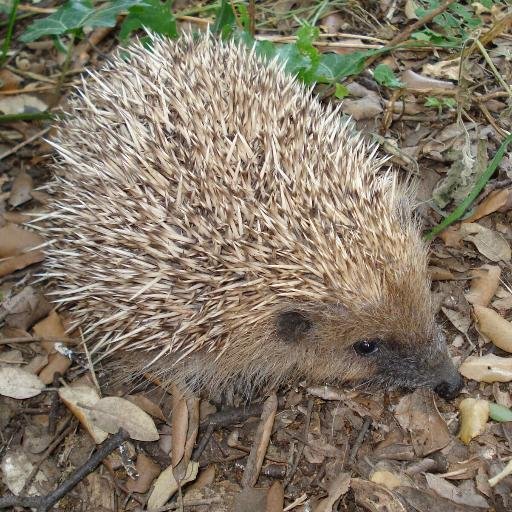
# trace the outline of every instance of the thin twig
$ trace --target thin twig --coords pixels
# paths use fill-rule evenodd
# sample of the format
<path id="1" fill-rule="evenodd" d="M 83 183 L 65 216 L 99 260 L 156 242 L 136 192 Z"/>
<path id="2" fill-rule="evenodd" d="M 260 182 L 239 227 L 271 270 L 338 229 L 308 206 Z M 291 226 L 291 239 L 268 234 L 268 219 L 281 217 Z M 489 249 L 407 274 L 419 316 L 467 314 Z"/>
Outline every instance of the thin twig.
<path id="1" fill-rule="evenodd" d="M 46 133 L 50 131 L 51 127 L 47 127 L 33 135 L 15 146 L 1 155 L 0 156 L 0 161 L 11 155 L 16 153 L 17 151 L 41 137 L 45 135 Z"/>
<path id="2" fill-rule="evenodd" d="M 368 416 L 364 417 L 364 422 L 354 444 L 351 449 L 348 461 L 348 465 L 350 468 L 353 464 L 357 455 L 357 453 L 364 440 L 365 437 L 370 427 L 372 422 L 372 418 Z"/>
<path id="3" fill-rule="evenodd" d="M 390 51 L 399 44 L 409 39 L 412 33 L 432 21 L 437 16 L 445 11 L 455 0 L 446 0 L 436 8 L 406 28 L 394 37 L 383 49 L 386 49 Z M 382 53 L 378 53 L 369 57 L 366 61 L 365 66 L 368 67 L 380 57 Z"/>
<path id="4" fill-rule="evenodd" d="M 121 429 L 118 433 L 112 436 L 102 443 L 88 461 L 69 476 L 65 482 L 64 482 L 51 493 L 45 496 L 39 496 L 35 497 L 27 496 L 10 496 L 0 497 L 0 509 L 16 507 L 27 507 L 34 508 L 39 512 L 47 512 L 61 499 L 89 474 L 97 468 L 105 458 L 129 438 L 129 434 L 125 431 Z"/>

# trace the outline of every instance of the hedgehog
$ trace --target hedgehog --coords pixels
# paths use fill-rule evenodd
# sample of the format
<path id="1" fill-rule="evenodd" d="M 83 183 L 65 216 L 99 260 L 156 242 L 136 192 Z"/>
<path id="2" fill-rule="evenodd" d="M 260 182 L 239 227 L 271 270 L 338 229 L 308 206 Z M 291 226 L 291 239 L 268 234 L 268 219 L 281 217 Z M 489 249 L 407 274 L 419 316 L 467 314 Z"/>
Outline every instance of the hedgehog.
<path id="1" fill-rule="evenodd" d="M 115 361 L 115 368 L 133 379 L 149 374 L 161 382 L 173 382 L 192 392 L 222 392 L 233 388 L 250 396 L 258 391 L 292 383 L 339 384 L 365 389 L 430 388 L 446 399 L 457 395 L 463 383 L 450 358 L 443 333 L 436 323 L 428 271 L 428 251 L 414 207 L 414 187 L 387 167 L 386 161 L 334 104 L 322 104 L 312 89 L 298 82 L 278 61 L 261 58 L 254 49 L 232 42 L 221 42 L 209 34 L 201 36 L 183 35 L 177 42 L 153 36 L 150 49 L 135 41 L 123 55 L 114 56 L 100 71 L 92 71 L 68 101 L 67 112 L 52 143 L 56 150 L 50 214 L 46 215 L 46 231 L 51 240 L 46 261 L 46 275 L 53 283 L 53 301 L 73 319 L 72 329 L 79 327 L 95 361 Z"/>

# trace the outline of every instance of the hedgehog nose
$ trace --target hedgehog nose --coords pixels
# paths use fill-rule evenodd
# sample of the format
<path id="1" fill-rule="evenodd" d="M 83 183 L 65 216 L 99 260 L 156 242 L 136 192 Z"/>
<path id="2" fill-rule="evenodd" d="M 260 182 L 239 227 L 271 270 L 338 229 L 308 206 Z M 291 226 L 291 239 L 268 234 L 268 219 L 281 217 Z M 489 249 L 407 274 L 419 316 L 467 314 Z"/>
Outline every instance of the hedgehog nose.
<path id="1" fill-rule="evenodd" d="M 450 400 L 454 398 L 458 395 L 462 388 L 464 384 L 462 377 L 457 373 L 449 379 L 441 381 L 434 389 L 434 390 L 440 397 L 445 399 Z"/>

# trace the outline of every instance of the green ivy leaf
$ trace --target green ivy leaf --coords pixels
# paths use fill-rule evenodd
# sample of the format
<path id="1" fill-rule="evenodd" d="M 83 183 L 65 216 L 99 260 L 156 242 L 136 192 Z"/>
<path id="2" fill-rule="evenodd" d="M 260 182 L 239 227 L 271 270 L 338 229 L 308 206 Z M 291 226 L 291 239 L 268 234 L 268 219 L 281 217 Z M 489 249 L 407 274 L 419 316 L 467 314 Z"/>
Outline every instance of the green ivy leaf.
<path id="1" fill-rule="evenodd" d="M 94 27 L 108 27 L 115 26 L 117 15 L 135 5 L 141 4 L 144 0 L 116 0 L 98 9 L 94 8 L 91 0 L 69 0 L 55 12 L 46 18 L 39 19 L 30 25 L 25 32 L 19 39 L 24 42 L 30 42 L 48 35 L 61 35 L 78 30 L 83 29 L 84 26 Z"/>
<path id="2" fill-rule="evenodd" d="M 119 35 L 120 41 L 126 41 L 133 32 L 142 28 L 146 28 L 155 33 L 174 38 L 178 38 L 178 32 L 175 18 L 171 8 L 172 4 L 172 0 L 166 0 L 164 3 L 159 0 L 144 0 L 144 4 L 134 6 L 130 8 L 128 15 L 122 23 Z"/>
<path id="3" fill-rule="evenodd" d="M 384 64 L 379 64 L 374 71 L 374 79 L 380 84 L 387 87 L 394 88 L 400 88 L 404 86 L 404 85 L 396 76 L 393 71 L 388 65 Z"/>

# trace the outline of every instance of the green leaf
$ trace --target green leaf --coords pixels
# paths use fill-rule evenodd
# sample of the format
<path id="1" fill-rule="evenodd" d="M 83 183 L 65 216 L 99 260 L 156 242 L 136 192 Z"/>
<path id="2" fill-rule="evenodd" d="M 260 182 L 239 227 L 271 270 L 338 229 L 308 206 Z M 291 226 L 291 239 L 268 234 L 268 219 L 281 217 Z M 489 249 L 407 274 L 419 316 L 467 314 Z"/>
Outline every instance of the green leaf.
<path id="1" fill-rule="evenodd" d="M 353 52 L 349 54 L 344 54 L 326 53 L 321 55 L 321 60 L 316 73 L 316 81 L 323 83 L 331 83 L 359 73 L 364 70 L 366 59 L 376 52 L 370 51 L 363 52 Z"/>
<path id="2" fill-rule="evenodd" d="M 146 28 L 155 33 L 173 38 L 178 38 L 178 32 L 175 18 L 171 8 L 172 4 L 172 0 L 166 0 L 164 3 L 159 0 L 144 0 L 144 4 L 131 7 L 127 16 L 121 26 L 119 37 L 122 41 L 126 41 L 133 32 L 142 28 Z"/>
<path id="3" fill-rule="evenodd" d="M 337 83 L 335 85 L 335 92 L 334 94 L 337 99 L 342 99 L 348 96 L 349 95 L 349 91 L 347 87 L 343 84 Z"/>
<path id="4" fill-rule="evenodd" d="M 19 39 L 24 42 L 30 42 L 48 35 L 61 35 L 81 29 L 85 26 L 93 27 L 108 27 L 115 26 L 117 15 L 135 5 L 141 4 L 143 0 L 117 0 L 106 5 L 98 9 L 94 9 L 92 2 L 89 0 L 69 0 L 55 12 L 46 18 L 39 19 L 30 25 L 25 32 Z"/>
<path id="5" fill-rule="evenodd" d="M 224 38 L 229 37 L 233 31 L 233 28 L 235 24 L 235 15 L 231 6 L 230 2 L 227 0 L 222 0 L 219 8 L 216 13 L 215 18 L 215 22 L 212 28 L 213 32 L 220 34 Z"/>
<path id="6" fill-rule="evenodd" d="M 435 97 L 427 97 L 426 102 L 425 100 L 424 106 L 434 108 L 438 108 L 442 106 L 442 103 L 440 99 Z"/>
<path id="7" fill-rule="evenodd" d="M 501 422 L 505 422 L 512 421 L 512 410 L 504 406 L 494 403 L 489 403 L 489 414 L 490 418 L 496 421 Z"/>
<path id="8" fill-rule="evenodd" d="M 400 88 L 404 86 L 404 85 L 396 76 L 393 71 L 388 65 L 384 64 L 379 64 L 374 71 L 374 79 L 380 84 L 387 87 L 394 88 Z"/>

